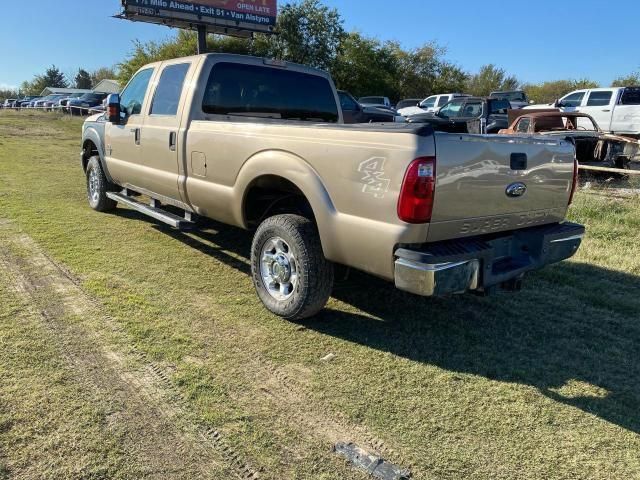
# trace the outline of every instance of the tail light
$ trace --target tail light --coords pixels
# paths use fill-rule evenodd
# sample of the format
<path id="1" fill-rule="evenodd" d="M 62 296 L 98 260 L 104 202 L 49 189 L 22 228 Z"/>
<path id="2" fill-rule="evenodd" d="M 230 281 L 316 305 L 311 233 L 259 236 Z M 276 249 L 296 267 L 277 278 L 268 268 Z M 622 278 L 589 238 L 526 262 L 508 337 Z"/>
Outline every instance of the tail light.
<path id="1" fill-rule="evenodd" d="M 574 167 L 572 184 L 570 194 L 569 200 L 568 204 L 571 205 L 578 185 L 579 179 L 579 164 L 577 159 L 574 159 Z"/>
<path id="2" fill-rule="evenodd" d="M 413 161 L 408 167 L 400 193 L 398 204 L 398 216 L 402 221 L 413 224 L 429 223 L 431 219 L 434 201 L 435 191 L 436 157 L 422 157 Z"/>

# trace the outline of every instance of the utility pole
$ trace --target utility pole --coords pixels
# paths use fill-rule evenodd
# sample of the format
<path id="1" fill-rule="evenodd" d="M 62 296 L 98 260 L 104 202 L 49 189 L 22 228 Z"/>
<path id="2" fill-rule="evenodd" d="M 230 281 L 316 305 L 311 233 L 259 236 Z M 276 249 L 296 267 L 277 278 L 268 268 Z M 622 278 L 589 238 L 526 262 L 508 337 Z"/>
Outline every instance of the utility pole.
<path id="1" fill-rule="evenodd" d="M 198 54 L 202 54 L 207 53 L 207 27 L 204 25 L 197 25 L 198 41 Z"/>

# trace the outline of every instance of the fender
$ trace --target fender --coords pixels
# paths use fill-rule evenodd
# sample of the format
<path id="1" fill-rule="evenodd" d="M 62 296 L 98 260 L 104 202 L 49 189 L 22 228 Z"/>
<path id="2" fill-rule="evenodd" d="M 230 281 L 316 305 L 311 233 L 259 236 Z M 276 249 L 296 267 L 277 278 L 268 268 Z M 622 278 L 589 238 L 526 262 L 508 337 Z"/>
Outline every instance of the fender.
<path id="1" fill-rule="evenodd" d="M 253 181 L 262 176 L 271 175 L 281 177 L 289 181 L 298 187 L 309 202 L 315 216 L 325 255 L 330 258 L 328 246 L 332 244 L 332 226 L 336 220 L 337 212 L 333 202 L 322 180 L 316 171 L 302 158 L 287 151 L 273 150 L 260 152 L 249 158 L 243 165 L 238 173 L 234 187 L 233 215 L 236 219 L 238 224 L 247 229 L 247 224 L 244 214 L 246 192 Z"/>
<path id="2" fill-rule="evenodd" d="M 82 162 L 83 170 L 86 170 L 86 165 L 85 160 L 89 160 L 85 158 L 84 146 L 87 141 L 91 141 L 96 147 L 102 168 L 108 181 L 111 183 L 115 183 L 110 174 L 105 160 L 104 149 L 104 136 L 105 132 L 104 123 L 99 125 L 94 124 L 86 127 L 83 133 L 82 144 L 83 149 L 82 154 Z"/>

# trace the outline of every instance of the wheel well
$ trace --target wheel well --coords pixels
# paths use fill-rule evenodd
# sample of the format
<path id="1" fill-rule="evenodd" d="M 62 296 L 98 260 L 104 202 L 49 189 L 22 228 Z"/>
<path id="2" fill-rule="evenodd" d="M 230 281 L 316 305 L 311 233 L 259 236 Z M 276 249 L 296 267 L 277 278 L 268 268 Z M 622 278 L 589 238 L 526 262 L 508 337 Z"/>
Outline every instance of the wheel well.
<path id="1" fill-rule="evenodd" d="M 87 140 L 83 143 L 82 158 L 82 165 L 84 170 L 86 171 L 87 165 L 89 160 L 92 156 L 99 155 L 99 152 L 95 144 L 91 140 Z"/>
<path id="2" fill-rule="evenodd" d="M 279 214 L 294 213 L 315 221 L 313 211 L 309 202 L 301 190 L 292 182 L 284 178 L 273 175 L 265 175 L 254 180 L 247 189 L 244 202 L 243 213 L 246 224 L 251 228 L 255 228 L 268 217 Z"/>

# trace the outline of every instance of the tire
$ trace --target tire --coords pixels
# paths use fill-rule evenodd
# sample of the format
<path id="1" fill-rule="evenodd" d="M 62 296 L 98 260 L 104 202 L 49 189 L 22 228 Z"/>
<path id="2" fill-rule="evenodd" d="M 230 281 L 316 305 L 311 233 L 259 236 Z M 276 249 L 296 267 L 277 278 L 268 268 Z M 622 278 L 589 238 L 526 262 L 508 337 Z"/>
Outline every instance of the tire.
<path id="1" fill-rule="evenodd" d="M 253 240 L 251 256 L 252 275 L 258 296 L 268 310 L 286 320 L 295 321 L 306 319 L 313 316 L 324 308 L 332 292 L 334 277 L 333 265 L 324 256 L 317 227 L 312 221 L 298 215 L 286 214 L 268 218 L 258 227 Z"/>
<path id="2" fill-rule="evenodd" d="M 98 156 L 94 156 L 89 159 L 86 170 L 87 190 L 87 198 L 91 208 L 99 212 L 104 212 L 112 210 L 116 208 L 117 202 L 108 198 L 105 193 L 116 188 L 108 182 L 103 170 Z"/>

